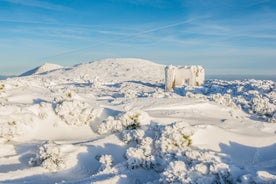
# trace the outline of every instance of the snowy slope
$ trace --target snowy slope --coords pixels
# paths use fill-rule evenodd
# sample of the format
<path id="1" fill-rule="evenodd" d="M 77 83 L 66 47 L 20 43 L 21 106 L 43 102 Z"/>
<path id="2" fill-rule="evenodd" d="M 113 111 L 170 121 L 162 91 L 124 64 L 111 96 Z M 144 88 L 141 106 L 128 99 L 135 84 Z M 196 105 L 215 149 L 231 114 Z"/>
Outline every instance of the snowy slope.
<path id="1" fill-rule="evenodd" d="M 25 72 L 19 76 L 27 76 L 31 75 L 40 74 L 46 72 L 47 72 L 58 69 L 62 68 L 62 66 L 54 64 L 46 63 L 45 64 L 35 68 L 29 71 Z"/>
<path id="2" fill-rule="evenodd" d="M 41 75 L 32 75 L 0 81 L 0 183 L 184 183 L 276 183 L 276 106 L 276 91 L 275 82 L 271 81 L 247 80 L 243 81 L 226 81 L 210 80 L 200 87 L 181 87 L 172 92 L 164 92 L 164 66 L 149 61 L 138 59 L 107 59 L 65 68 L 61 68 Z"/>
<path id="3" fill-rule="evenodd" d="M 89 62 L 91 63 L 85 63 L 53 72 L 46 76 L 53 79 L 57 76 L 61 77 L 64 80 L 85 81 L 89 81 L 93 82 L 95 80 L 107 83 L 110 82 L 135 81 L 140 82 L 140 81 L 155 82 L 160 82 L 160 80 L 164 80 L 163 78 L 164 68 L 165 66 L 151 62 L 146 60 L 129 58 L 124 58 L 120 59 L 107 59 L 99 61 Z"/>

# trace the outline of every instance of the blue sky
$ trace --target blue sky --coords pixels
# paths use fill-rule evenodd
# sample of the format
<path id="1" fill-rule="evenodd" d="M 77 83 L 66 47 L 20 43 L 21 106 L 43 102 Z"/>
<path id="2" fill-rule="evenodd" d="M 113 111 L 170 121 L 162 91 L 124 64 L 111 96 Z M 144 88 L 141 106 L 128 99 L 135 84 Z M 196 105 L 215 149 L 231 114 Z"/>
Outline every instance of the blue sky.
<path id="1" fill-rule="evenodd" d="M 0 0 L 0 75 L 19 74 L 47 62 L 67 66 L 107 58 L 129 57 L 147 59 L 162 64 L 185 65 L 202 65 L 206 68 L 207 74 L 276 74 L 276 0 L 270 0 L 144 0 L 46 0 L 42 1 L 36 0 Z"/>

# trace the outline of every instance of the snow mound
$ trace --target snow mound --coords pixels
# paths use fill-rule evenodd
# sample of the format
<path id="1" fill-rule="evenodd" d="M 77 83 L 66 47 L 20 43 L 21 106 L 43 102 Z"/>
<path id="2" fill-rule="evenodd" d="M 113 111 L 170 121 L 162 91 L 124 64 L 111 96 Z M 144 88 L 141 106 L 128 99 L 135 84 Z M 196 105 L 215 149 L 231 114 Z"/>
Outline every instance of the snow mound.
<path id="1" fill-rule="evenodd" d="M 21 76 L 26 76 L 38 74 L 43 74 L 41 73 L 47 72 L 58 69 L 62 68 L 64 67 L 56 64 L 46 63 L 45 64 L 35 68 L 20 75 Z"/>
<path id="2" fill-rule="evenodd" d="M 164 70 L 165 66 L 163 65 L 157 64 L 150 61 L 140 59 L 124 58 L 118 58 L 116 59 L 108 59 L 86 63 L 80 64 L 69 68 L 65 68 L 61 71 L 52 72 L 48 75 L 52 80 L 56 80 L 57 78 L 67 80 L 72 80 L 81 83 L 88 83 L 90 82 L 97 85 L 104 84 L 112 82 L 133 81 L 139 82 L 143 81 L 152 82 L 150 83 L 160 82 L 160 81 L 164 82 Z"/>

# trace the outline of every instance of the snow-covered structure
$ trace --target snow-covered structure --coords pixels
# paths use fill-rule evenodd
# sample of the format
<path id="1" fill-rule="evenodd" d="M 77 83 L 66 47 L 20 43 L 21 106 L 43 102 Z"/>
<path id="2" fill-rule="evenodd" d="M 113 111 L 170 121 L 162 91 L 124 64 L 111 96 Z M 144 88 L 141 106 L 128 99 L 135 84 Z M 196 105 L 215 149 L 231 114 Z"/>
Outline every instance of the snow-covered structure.
<path id="1" fill-rule="evenodd" d="M 172 91 L 174 87 L 179 86 L 187 85 L 188 86 L 199 86 L 204 83 L 205 77 L 205 71 L 203 67 L 201 66 L 196 65 L 190 66 L 182 66 L 178 67 L 170 65 L 165 67 L 165 90 L 168 91 Z"/>

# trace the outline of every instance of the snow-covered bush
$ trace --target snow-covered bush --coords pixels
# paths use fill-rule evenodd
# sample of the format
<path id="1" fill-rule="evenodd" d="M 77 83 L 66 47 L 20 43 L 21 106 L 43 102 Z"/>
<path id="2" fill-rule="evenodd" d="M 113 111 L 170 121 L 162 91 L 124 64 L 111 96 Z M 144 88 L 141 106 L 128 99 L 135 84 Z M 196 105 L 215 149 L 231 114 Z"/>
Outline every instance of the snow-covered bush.
<path id="1" fill-rule="evenodd" d="M 153 140 L 149 137 L 147 137 L 143 139 L 137 148 L 131 147 L 126 151 L 127 165 L 128 168 L 130 169 L 134 169 L 140 167 L 147 169 L 152 169 L 155 164 L 156 164 L 155 160 L 155 156 L 153 152 Z"/>
<path id="2" fill-rule="evenodd" d="M 159 173 L 160 173 L 160 183 L 200 183 L 204 184 L 223 183 L 233 183 L 230 172 L 229 166 L 221 162 L 220 156 L 213 152 L 209 151 L 199 150 L 190 146 L 192 144 L 191 135 L 195 132 L 193 128 L 182 123 L 174 123 L 166 125 L 159 125 L 152 123 L 148 128 L 145 135 L 150 135 L 144 138 L 134 146 L 127 149 L 125 154 L 126 158 L 126 166 L 130 169 L 142 168 L 145 169 L 151 169 Z"/>
<path id="3" fill-rule="evenodd" d="M 252 102 L 252 108 L 253 112 L 257 114 L 257 115 L 264 116 L 272 117 L 274 112 L 275 110 L 276 112 L 276 106 L 270 103 L 268 98 L 262 98 L 258 96 L 253 98 L 251 104 Z"/>
<path id="4" fill-rule="evenodd" d="M 88 124 L 90 120 L 91 120 L 94 118 L 93 113 L 93 108 L 88 104 L 84 102 L 77 100 L 73 100 L 69 101 L 64 101 L 56 106 L 55 111 L 61 118 L 63 120 L 69 125 L 75 125 L 80 126 Z"/>
<path id="5" fill-rule="evenodd" d="M 160 175 L 161 176 L 160 181 L 162 183 L 178 183 L 197 184 L 202 183 L 202 184 L 225 183 L 233 183 L 230 172 L 229 166 L 225 164 L 218 160 L 217 156 L 213 153 L 195 150 L 196 149 L 187 149 L 183 154 L 176 159 L 176 158 L 173 159 Z"/>
<path id="6" fill-rule="evenodd" d="M 193 132 L 189 129 L 190 130 L 186 129 L 184 125 L 180 123 L 172 123 L 172 124 L 165 126 L 165 127 L 161 132 L 159 139 L 157 140 L 156 141 L 157 146 L 159 147 L 162 152 L 167 153 L 180 152 L 184 150 L 193 143 L 190 137 L 191 136 Z"/>
<path id="7" fill-rule="evenodd" d="M 101 124 L 97 127 L 97 132 L 100 134 L 104 134 L 113 132 L 120 131 L 123 129 L 121 122 L 117 119 L 113 118 L 115 117 L 110 116 L 108 117 L 106 118 L 108 119 L 103 120 Z"/>
<path id="8" fill-rule="evenodd" d="M 256 174 L 256 176 L 254 176 L 251 174 L 246 174 L 239 177 L 237 181 L 238 184 L 268 184 L 272 184 L 276 183 L 276 175 L 273 175 L 265 171 L 257 171 Z"/>
<path id="9" fill-rule="evenodd" d="M 26 134 L 27 134 L 33 129 L 31 129 L 33 126 L 33 122 L 32 117 L 28 114 L 20 114 L 18 111 L 18 116 L 17 118 L 5 117 L 5 116 L 0 118 L 0 138 L 2 138 L 8 142 Z M 17 112 L 17 110 L 15 107 L 14 112 Z M 13 107 L 12 105 L 11 108 Z"/>
<path id="10" fill-rule="evenodd" d="M 78 95 L 73 91 L 66 90 L 62 90 L 58 92 L 59 96 L 58 94 L 54 99 L 55 102 L 59 104 L 65 101 L 69 101 L 74 99 L 78 97 Z"/>
<path id="11" fill-rule="evenodd" d="M 145 137 L 137 141 L 137 147 L 130 147 L 126 152 L 127 164 L 128 168 L 132 169 L 140 167 L 147 169 L 163 170 L 169 161 L 173 158 L 175 154 L 179 153 L 180 154 L 188 148 L 192 143 L 190 136 L 192 134 L 192 130 L 186 127 L 180 123 L 178 124 L 173 123 L 165 126 L 156 125 L 152 124 L 146 133 L 151 134 L 151 137 Z"/>
<path id="12" fill-rule="evenodd" d="M 241 108 L 247 113 L 256 115 L 262 118 L 262 120 L 271 121 L 272 114 L 276 112 L 276 83 L 272 81 L 266 80 L 244 80 L 240 81 L 238 80 L 234 81 L 212 80 L 207 80 L 203 86 L 199 88 L 197 87 L 192 88 L 192 87 L 186 88 L 188 87 L 183 88 L 184 93 L 187 97 L 204 99 L 203 95 L 208 99 L 216 102 L 223 105 L 234 108 Z"/>
<path id="13" fill-rule="evenodd" d="M 128 142 L 134 141 L 138 143 L 140 141 L 141 141 L 145 134 L 144 130 L 140 129 L 132 129 L 130 130 L 126 129 L 128 130 L 123 130 L 122 133 L 123 141 L 126 143 L 130 143 Z"/>
<path id="14" fill-rule="evenodd" d="M 102 170 L 103 172 L 107 172 L 111 170 L 113 162 L 112 156 L 110 155 L 101 155 L 99 158 L 99 163 L 100 161 L 101 165 L 99 169 L 100 173 Z"/>
<path id="15" fill-rule="evenodd" d="M 4 84 L 0 83 L 0 90 L 4 90 L 5 86 Z"/>
<path id="16" fill-rule="evenodd" d="M 165 170 L 162 174 L 161 172 L 161 177 L 160 181 L 163 183 L 173 183 L 175 184 L 180 183 L 178 184 L 184 183 L 188 183 L 192 181 L 188 179 L 187 179 L 186 175 L 187 171 L 185 163 L 181 161 L 174 161 L 169 164 L 169 165 Z"/>
<path id="17" fill-rule="evenodd" d="M 17 124 L 17 122 L 13 120 L 12 121 L 2 122 L 0 122 L 0 137 L 5 139 L 6 141 L 10 141 L 12 139 L 17 135 L 19 134 Z"/>
<path id="18" fill-rule="evenodd" d="M 269 122 L 272 123 L 276 123 L 276 111 L 273 116 L 270 118 Z"/>
<path id="19" fill-rule="evenodd" d="M 226 106 L 234 108 L 238 108 L 234 102 L 232 100 L 231 95 L 227 94 L 224 94 L 223 96 L 219 93 L 213 95 L 212 96 L 211 94 L 210 99 L 215 101 L 215 102 L 223 105 Z"/>
<path id="20" fill-rule="evenodd" d="M 61 156 L 60 149 L 59 145 L 54 142 L 48 141 L 44 143 L 39 147 L 39 150 L 35 157 L 30 159 L 28 163 L 32 166 L 41 166 L 46 169 L 54 172 L 65 168 L 65 163 Z"/>
<path id="21" fill-rule="evenodd" d="M 267 94 L 267 96 L 270 100 L 272 104 L 273 103 L 275 106 L 276 104 L 276 88 L 275 91 L 273 91 Z"/>
<path id="22" fill-rule="evenodd" d="M 43 120 L 47 119 L 49 115 L 49 111 L 53 111 L 52 103 L 44 102 L 40 102 L 39 104 L 35 104 L 32 106 L 30 107 L 33 109 L 37 109 L 36 114 L 41 120 Z"/>
<path id="23" fill-rule="evenodd" d="M 120 132 L 124 130 L 136 130 L 142 125 L 140 124 L 144 124 L 148 122 L 148 114 L 142 111 L 128 111 L 128 112 L 120 114 L 119 116 L 115 117 L 115 118 L 110 116 L 99 125 L 97 131 L 100 134 L 104 134 L 108 133 L 115 132 L 119 131 Z M 124 132 L 127 134 L 129 131 Z"/>

